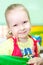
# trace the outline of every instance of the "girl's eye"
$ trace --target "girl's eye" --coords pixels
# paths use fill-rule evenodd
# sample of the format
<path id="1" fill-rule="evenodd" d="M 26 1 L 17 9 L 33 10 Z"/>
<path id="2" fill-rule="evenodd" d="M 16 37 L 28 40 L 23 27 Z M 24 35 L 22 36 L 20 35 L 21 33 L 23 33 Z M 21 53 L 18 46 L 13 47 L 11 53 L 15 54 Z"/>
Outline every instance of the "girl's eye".
<path id="1" fill-rule="evenodd" d="M 16 24 L 12 26 L 14 26 L 15 27 L 19 25 Z"/>
<path id="2" fill-rule="evenodd" d="M 22 22 L 25 23 L 27 23 L 27 21 Z"/>

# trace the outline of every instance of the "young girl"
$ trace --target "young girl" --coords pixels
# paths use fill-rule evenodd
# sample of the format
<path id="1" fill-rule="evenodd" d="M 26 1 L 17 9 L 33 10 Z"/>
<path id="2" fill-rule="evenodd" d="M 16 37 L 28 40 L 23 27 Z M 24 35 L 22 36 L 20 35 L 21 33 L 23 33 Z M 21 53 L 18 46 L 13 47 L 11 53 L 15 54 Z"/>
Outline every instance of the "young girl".
<path id="1" fill-rule="evenodd" d="M 0 54 L 5 55 L 9 55 L 23 57 L 28 57 L 26 58 L 31 57 L 38 57 L 39 53 L 39 43 L 38 45 L 39 41 L 40 40 L 33 39 L 29 34 L 31 27 L 30 19 L 29 14 L 27 10 L 23 5 L 19 4 L 13 4 L 9 6 L 6 10 L 5 15 L 7 24 L 9 29 L 9 33 L 11 34 L 10 38 L 2 44 L 0 44 Z"/>

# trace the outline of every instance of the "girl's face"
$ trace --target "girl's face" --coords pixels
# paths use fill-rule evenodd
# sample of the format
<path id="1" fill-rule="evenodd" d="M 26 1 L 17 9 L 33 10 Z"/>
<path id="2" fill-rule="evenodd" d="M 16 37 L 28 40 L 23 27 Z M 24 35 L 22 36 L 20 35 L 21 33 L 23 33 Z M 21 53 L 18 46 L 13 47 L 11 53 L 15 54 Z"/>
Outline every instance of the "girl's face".
<path id="1" fill-rule="evenodd" d="M 14 9 L 10 11 L 7 15 L 7 20 L 9 24 L 10 30 L 11 30 L 14 37 L 19 38 L 26 38 L 28 34 L 30 31 L 30 21 L 26 12 L 27 11 L 21 10 L 17 10 L 19 9 L 15 10 Z"/>

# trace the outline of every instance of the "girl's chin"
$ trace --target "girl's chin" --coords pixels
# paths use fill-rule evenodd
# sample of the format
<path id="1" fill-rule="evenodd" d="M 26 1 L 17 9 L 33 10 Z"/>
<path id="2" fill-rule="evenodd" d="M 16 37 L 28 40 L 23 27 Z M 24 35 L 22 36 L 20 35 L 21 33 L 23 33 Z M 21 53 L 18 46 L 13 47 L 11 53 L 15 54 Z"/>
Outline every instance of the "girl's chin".
<path id="1" fill-rule="evenodd" d="M 27 38 L 27 36 L 19 36 L 19 38 Z"/>

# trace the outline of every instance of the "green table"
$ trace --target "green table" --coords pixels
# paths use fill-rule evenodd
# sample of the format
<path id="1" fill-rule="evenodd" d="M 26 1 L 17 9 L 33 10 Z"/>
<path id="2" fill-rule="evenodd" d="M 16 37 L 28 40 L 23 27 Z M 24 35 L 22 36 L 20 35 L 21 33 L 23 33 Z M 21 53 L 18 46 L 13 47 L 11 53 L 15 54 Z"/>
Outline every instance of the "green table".
<path id="1" fill-rule="evenodd" d="M 1 55 L 0 56 L 0 65 L 30 65 L 25 63 L 31 58 L 24 58 L 13 56 Z"/>

